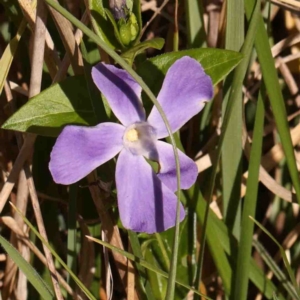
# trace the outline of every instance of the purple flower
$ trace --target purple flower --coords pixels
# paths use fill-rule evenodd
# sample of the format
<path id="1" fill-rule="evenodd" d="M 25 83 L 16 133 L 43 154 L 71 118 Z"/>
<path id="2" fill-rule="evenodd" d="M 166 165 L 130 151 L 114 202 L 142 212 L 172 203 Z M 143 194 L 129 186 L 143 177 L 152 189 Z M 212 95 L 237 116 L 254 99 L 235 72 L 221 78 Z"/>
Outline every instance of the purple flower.
<path id="1" fill-rule="evenodd" d="M 72 126 L 66 126 L 58 138 L 52 151 L 49 167 L 55 182 L 63 184 L 71 184 L 80 180 L 96 168 L 120 153 L 116 165 L 116 182 L 118 197 L 118 204 L 121 220 L 125 228 L 140 232 L 152 233 L 163 231 L 175 225 L 177 198 L 174 193 L 177 189 L 175 161 L 171 144 L 158 140 L 169 136 L 162 118 L 154 106 L 147 120 L 141 100 L 141 88 L 127 72 L 110 65 L 100 63 L 92 69 L 92 76 L 96 85 L 107 100 L 116 117 L 120 120 L 121 124 L 106 122 L 93 127 Z M 176 132 L 192 117 L 201 111 L 207 101 L 211 100 L 213 93 L 213 88 L 211 80 L 197 61 L 186 56 L 178 60 L 169 68 L 159 94 L 157 98 L 163 109 L 171 126 L 172 132 Z M 181 177 L 181 187 L 186 190 L 197 180 L 197 168 L 195 163 L 178 149 L 179 154 Z M 159 173 L 155 173 L 145 158 L 159 162 Z M 184 220 L 185 212 L 181 205 L 180 220 Z"/>

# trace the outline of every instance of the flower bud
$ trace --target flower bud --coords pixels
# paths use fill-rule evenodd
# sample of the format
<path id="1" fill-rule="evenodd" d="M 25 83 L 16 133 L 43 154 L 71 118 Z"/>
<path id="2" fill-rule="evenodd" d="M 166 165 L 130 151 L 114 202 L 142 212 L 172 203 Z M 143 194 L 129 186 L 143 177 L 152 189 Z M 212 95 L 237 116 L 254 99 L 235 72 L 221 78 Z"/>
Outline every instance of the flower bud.
<path id="1" fill-rule="evenodd" d="M 124 19 L 128 16 L 127 15 L 128 10 L 126 4 L 126 0 L 109 0 L 109 6 L 111 11 L 113 15 L 116 20 Z"/>
<path id="2" fill-rule="evenodd" d="M 124 22 L 120 22 L 119 27 L 119 32 L 122 43 L 126 46 L 128 46 L 130 44 L 131 40 L 131 24 L 129 23 Z"/>
<path id="3" fill-rule="evenodd" d="M 131 41 L 134 41 L 136 38 L 137 37 L 139 28 L 136 17 L 132 12 L 129 19 L 129 20 L 131 31 Z"/>

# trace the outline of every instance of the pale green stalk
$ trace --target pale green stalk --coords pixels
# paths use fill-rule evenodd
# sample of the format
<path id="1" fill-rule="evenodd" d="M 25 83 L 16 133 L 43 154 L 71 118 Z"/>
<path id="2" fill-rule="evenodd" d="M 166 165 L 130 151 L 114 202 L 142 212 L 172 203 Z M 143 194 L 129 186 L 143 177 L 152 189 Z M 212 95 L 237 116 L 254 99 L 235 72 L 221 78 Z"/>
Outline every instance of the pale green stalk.
<path id="1" fill-rule="evenodd" d="M 165 248 L 165 246 L 160 235 L 161 234 L 155 233 L 155 236 L 159 245 L 160 251 L 161 249 L 162 254 L 167 270 L 171 269 L 170 268 L 170 262 L 167 252 Z"/>

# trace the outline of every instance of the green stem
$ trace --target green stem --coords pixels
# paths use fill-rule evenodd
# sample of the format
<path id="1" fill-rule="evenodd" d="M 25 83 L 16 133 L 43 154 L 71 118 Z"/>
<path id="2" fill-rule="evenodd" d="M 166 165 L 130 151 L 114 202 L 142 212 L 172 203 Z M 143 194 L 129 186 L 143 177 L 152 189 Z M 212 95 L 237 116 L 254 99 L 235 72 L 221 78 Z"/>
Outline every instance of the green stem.
<path id="1" fill-rule="evenodd" d="M 76 247 L 77 235 L 76 224 L 77 204 L 77 200 L 78 184 L 76 183 L 70 186 L 70 193 L 69 191 L 70 197 L 68 215 L 68 229 L 67 250 L 68 248 L 67 255 L 67 265 L 76 275 L 77 271 L 77 258 Z M 73 288 L 75 287 L 75 283 L 72 279 L 69 273 L 67 275 L 67 283 Z M 72 296 L 68 294 L 67 300 L 68 299 L 72 299 Z"/>
<path id="2" fill-rule="evenodd" d="M 160 235 L 161 234 L 155 233 L 155 236 L 159 245 L 161 251 L 167 268 L 167 272 L 170 268 L 170 262 L 167 252 L 165 248 L 165 246 Z"/>

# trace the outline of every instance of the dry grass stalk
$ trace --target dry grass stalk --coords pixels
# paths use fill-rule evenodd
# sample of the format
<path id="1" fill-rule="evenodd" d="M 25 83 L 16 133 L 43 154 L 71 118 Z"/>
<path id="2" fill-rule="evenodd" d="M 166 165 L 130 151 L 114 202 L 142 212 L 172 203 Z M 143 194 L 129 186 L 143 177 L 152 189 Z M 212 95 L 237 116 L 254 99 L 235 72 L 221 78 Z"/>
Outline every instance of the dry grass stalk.
<path id="1" fill-rule="evenodd" d="M 76 42 L 74 35 L 72 26 L 70 22 L 54 9 L 52 7 L 48 6 L 48 8 L 50 12 L 58 30 L 65 48 L 71 62 L 72 67 L 75 74 L 82 74 L 83 72 L 83 60 L 81 52 L 79 47 Z"/>
<path id="2" fill-rule="evenodd" d="M 122 241 L 120 235 L 119 229 L 117 225 L 115 225 L 110 215 L 105 206 L 104 201 L 107 196 L 104 192 L 100 191 L 99 187 L 93 184 L 90 184 L 89 187 L 90 192 L 98 213 L 102 222 L 102 229 L 106 236 L 108 242 L 112 245 L 120 249 L 124 249 Z M 119 274 L 125 290 L 127 286 L 127 274 L 126 270 L 127 268 L 128 262 L 127 258 L 120 254 L 116 252 L 112 252 L 115 262 Z M 89 183 L 93 183 L 97 181 L 97 178 L 95 172 L 93 172 L 87 177 Z M 134 300 L 139 299 L 136 290 Z"/>
<path id="3" fill-rule="evenodd" d="M 9 217 L 0 217 L 0 222 L 4 224 L 6 226 L 16 234 L 20 242 L 21 242 L 28 247 L 41 262 L 46 266 L 47 266 L 47 260 L 46 258 L 40 251 L 28 238 L 27 234 L 23 232 L 23 231 L 17 224 L 13 218 Z M 73 295 L 73 291 L 63 278 L 59 273 L 57 273 L 57 277 L 59 281 L 59 282 L 66 290 L 70 295 Z"/>
<path id="4" fill-rule="evenodd" d="M 34 34 L 33 52 L 32 59 L 30 84 L 29 93 L 30 98 L 36 95 L 40 92 L 42 79 L 44 56 L 44 51 L 46 32 L 47 32 L 46 27 L 47 12 L 43 0 L 38 2 L 37 10 Z M 39 201 L 36 192 L 31 172 L 31 168 L 25 161 L 24 169 L 27 180 L 29 192 L 33 207 L 38 228 L 41 235 L 48 243 L 48 240 L 39 204 Z M 43 248 L 47 259 L 47 263 L 51 274 L 51 278 L 53 285 L 55 293 L 57 299 L 63 299 L 57 278 L 56 271 L 52 255 L 49 249 L 43 243 Z"/>
<path id="5" fill-rule="evenodd" d="M 279 69 L 289 89 L 292 96 L 293 97 L 295 97 L 295 102 L 298 108 L 300 108 L 300 100 L 299 89 L 295 80 L 291 72 L 288 67 L 283 61 L 281 57 L 279 57 L 278 56 L 277 61 L 279 64 Z"/>
<path id="6" fill-rule="evenodd" d="M 53 82 L 58 82 L 64 79 L 71 62 L 68 54 L 65 54 L 65 55 L 60 66 L 60 68 L 55 76 L 53 80 Z M 81 30 L 77 29 L 75 33 L 75 40 L 79 48 L 79 46 L 83 35 Z M 86 25 L 88 24 L 89 20 L 89 14 L 86 9 L 81 19 L 81 22 Z"/>
<path id="7" fill-rule="evenodd" d="M 50 74 L 52 78 L 54 77 L 58 69 L 59 64 L 60 66 L 60 61 L 57 53 L 54 46 L 54 43 L 48 31 L 46 29 L 46 34 L 45 41 L 46 39 L 45 61 L 46 63 Z M 18 0 L 18 2 L 29 24 L 32 31 L 34 31 L 36 18 L 36 10 L 33 6 L 31 1 L 29 0 Z"/>

